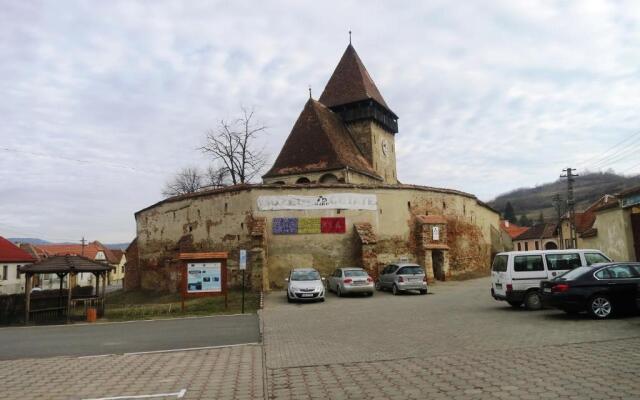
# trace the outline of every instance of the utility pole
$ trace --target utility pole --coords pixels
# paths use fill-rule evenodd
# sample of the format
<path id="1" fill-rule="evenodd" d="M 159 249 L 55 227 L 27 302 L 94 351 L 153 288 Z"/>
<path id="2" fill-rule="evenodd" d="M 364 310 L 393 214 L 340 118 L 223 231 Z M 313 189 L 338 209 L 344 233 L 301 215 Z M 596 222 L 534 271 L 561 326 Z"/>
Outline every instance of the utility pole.
<path id="1" fill-rule="evenodd" d="M 567 178 L 567 207 L 569 212 L 571 248 L 577 248 L 577 237 L 575 225 L 575 210 L 574 187 L 575 177 L 580 176 L 574 173 L 575 169 L 569 167 L 563 170 L 564 174 L 559 177 L 563 178 Z"/>
<path id="2" fill-rule="evenodd" d="M 562 200 L 560 195 L 561 194 L 557 193 L 552 196 L 552 201 L 557 217 L 559 233 L 559 248 L 564 250 L 564 243 L 562 225 L 562 217 L 563 213 L 562 206 Z"/>
<path id="3" fill-rule="evenodd" d="M 86 239 L 85 241 L 84 235 L 81 240 L 82 247 L 81 248 L 81 256 L 84 256 L 84 251 L 85 245 Z"/>

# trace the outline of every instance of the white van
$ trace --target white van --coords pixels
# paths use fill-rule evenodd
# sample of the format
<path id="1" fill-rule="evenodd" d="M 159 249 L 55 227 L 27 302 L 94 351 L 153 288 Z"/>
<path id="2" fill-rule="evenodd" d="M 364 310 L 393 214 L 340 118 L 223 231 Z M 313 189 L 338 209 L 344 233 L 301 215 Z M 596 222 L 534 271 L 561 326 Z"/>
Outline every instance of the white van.
<path id="1" fill-rule="evenodd" d="M 494 299 L 507 302 L 513 307 L 519 307 L 524 303 L 526 308 L 530 310 L 537 310 L 543 307 L 539 291 L 541 281 L 551 279 L 567 271 L 580 266 L 589 266 L 593 264 L 613 261 L 599 250 L 587 249 L 569 249 L 564 250 L 516 251 L 499 253 L 495 256 L 492 266 L 492 282 L 491 293 Z"/>

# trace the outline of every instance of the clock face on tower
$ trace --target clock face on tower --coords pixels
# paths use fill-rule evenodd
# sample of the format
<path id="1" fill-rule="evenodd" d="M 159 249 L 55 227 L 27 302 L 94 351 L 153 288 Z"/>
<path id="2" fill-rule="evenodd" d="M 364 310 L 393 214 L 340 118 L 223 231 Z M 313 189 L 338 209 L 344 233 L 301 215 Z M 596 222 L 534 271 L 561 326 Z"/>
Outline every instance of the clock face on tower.
<path id="1" fill-rule="evenodd" d="M 388 154 L 389 149 L 388 148 L 388 142 L 385 140 L 383 140 L 382 143 L 382 152 L 384 156 L 387 156 Z"/>

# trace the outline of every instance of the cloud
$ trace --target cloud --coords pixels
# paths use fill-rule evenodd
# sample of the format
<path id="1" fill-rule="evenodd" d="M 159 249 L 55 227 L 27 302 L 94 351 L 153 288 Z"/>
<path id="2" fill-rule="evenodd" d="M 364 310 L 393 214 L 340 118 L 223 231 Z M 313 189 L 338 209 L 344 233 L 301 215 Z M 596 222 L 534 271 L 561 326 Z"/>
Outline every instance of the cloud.
<path id="1" fill-rule="evenodd" d="M 207 165 L 205 157 L 195 150 L 218 119 L 234 117 L 241 105 L 254 106 L 261 121 L 269 126 L 267 149 L 274 159 L 306 100 L 309 84 L 318 98 L 347 43 L 347 30 L 353 30 L 353 43 L 391 108 L 401 117 L 397 142 L 399 178 L 404 182 L 461 189 L 487 200 L 506 190 L 556 179 L 564 166 L 589 167 L 583 164 L 638 130 L 640 117 L 635 106 L 640 99 L 640 57 L 635 48 L 640 31 L 637 2 L 514 2 L 505 0 L 490 3 L 433 1 L 426 3 L 348 2 L 153 2 L 68 2 L 63 6 L 49 2 L 4 2 L 0 16 L 0 92 L 0 115 L 4 115 L 0 133 L 0 148 L 0 234 L 19 237 L 26 233 L 48 238 L 95 238 L 104 241 L 127 241 L 135 236 L 134 212 L 159 200 L 161 187 L 174 171 L 188 164 Z M 623 159 L 611 167 L 619 171 L 633 166 L 634 159 Z"/>

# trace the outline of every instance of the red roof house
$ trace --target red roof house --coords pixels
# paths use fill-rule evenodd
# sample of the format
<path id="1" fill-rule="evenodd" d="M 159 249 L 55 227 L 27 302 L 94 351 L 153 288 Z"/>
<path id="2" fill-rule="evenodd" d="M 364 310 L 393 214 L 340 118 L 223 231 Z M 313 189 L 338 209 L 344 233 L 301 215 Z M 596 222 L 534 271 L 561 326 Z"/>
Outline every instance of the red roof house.
<path id="1" fill-rule="evenodd" d="M 0 262 L 15 263 L 27 263 L 36 262 L 35 258 L 8 240 L 0 236 Z"/>

